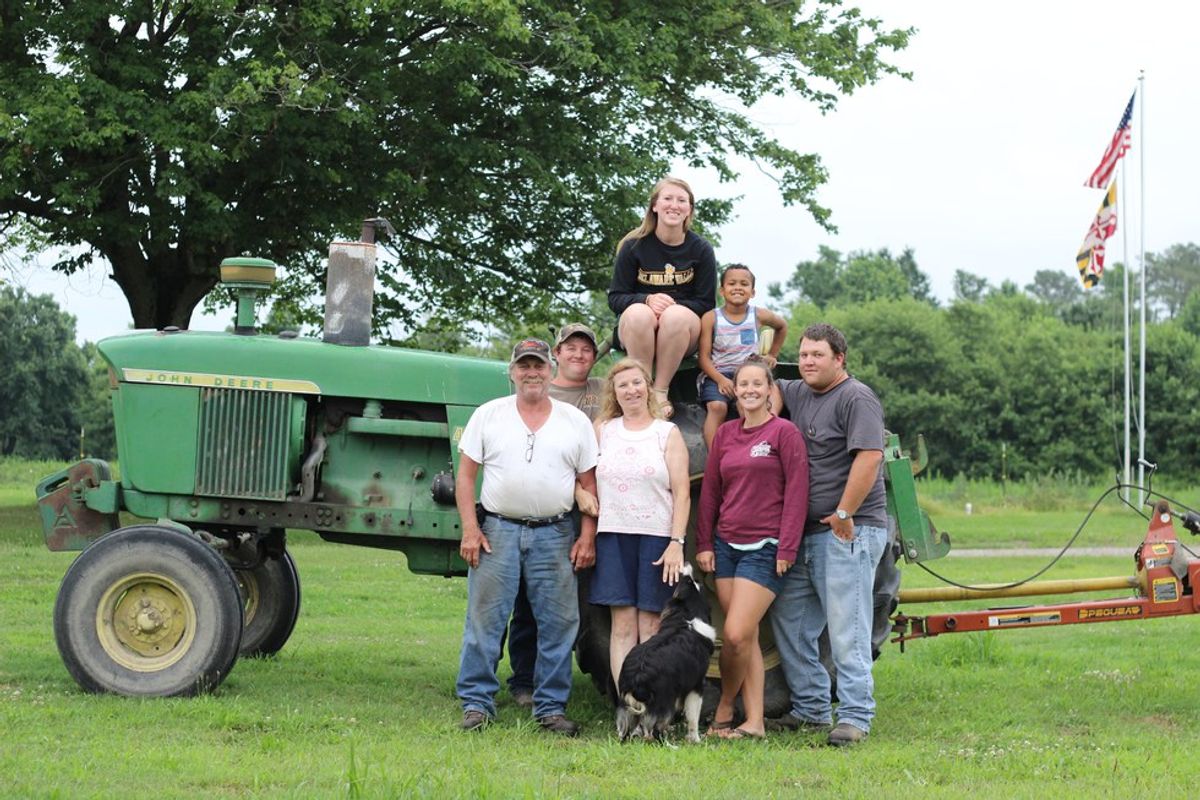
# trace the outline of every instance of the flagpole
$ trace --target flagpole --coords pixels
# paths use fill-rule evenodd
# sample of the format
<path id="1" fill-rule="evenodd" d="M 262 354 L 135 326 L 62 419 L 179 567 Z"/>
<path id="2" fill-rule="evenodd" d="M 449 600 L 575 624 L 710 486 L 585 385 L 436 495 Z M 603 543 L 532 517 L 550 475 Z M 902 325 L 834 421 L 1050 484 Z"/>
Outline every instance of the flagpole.
<path id="1" fill-rule="evenodd" d="M 1131 118 L 1138 90 L 1134 89 L 1124 110 L 1117 127 L 1098 165 L 1085 182 L 1085 186 L 1096 188 L 1107 187 L 1105 198 L 1075 259 L 1085 288 L 1090 288 L 1098 282 L 1103 271 L 1104 241 L 1116 232 L 1118 218 L 1124 218 L 1127 222 L 1125 197 L 1122 193 L 1119 215 L 1117 208 L 1118 183 L 1125 183 L 1126 175 L 1124 156 L 1131 146 Z M 1124 438 L 1122 483 L 1128 486 L 1132 484 L 1131 463 L 1131 426 L 1132 385 L 1131 327 L 1132 323 L 1128 224 L 1122 230 L 1123 262 L 1123 335 L 1124 339 L 1123 366 L 1125 387 L 1124 406 Z M 1127 503 L 1131 500 L 1131 490 L 1125 487 L 1120 494 Z M 1113 177 L 1118 163 L 1121 169 L 1119 181 Z"/>
<path id="2" fill-rule="evenodd" d="M 1128 233 L 1123 229 L 1122 234 L 1123 249 L 1124 277 L 1123 311 L 1124 358 L 1123 362 L 1124 382 L 1124 421 L 1123 482 L 1127 485 L 1131 483 L 1131 404 L 1132 400 L 1131 347 L 1130 275 L 1128 253 Z M 1125 201 L 1126 192 L 1122 192 L 1120 197 L 1121 209 L 1121 217 L 1127 219 Z M 1131 495 L 1129 488 L 1121 492 L 1125 500 L 1129 502 Z M 1123 158 L 1120 165 L 1121 173 L 1121 182 L 1124 183 L 1125 173 Z"/>
<path id="3" fill-rule="evenodd" d="M 1139 234 L 1140 240 L 1140 264 L 1141 268 L 1140 283 L 1141 292 L 1140 321 L 1139 399 L 1138 406 L 1138 460 L 1139 508 L 1145 503 L 1144 475 L 1146 422 L 1145 391 L 1146 346 L 1146 278 L 1145 237 L 1145 164 L 1144 158 L 1146 147 L 1144 80 L 1144 70 L 1140 70 L 1138 82 L 1139 106 L 1139 173 L 1140 185 L 1139 192 L 1140 214 Z"/>

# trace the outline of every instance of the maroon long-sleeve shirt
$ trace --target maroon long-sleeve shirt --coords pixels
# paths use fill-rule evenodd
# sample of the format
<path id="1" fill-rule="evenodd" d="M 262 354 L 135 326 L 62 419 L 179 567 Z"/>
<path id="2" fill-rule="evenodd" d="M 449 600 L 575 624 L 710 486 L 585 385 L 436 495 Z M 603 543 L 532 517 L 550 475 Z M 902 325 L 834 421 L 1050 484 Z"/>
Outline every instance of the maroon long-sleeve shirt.
<path id="1" fill-rule="evenodd" d="M 721 539 L 731 544 L 753 544 L 767 538 L 778 538 L 778 559 L 795 562 L 804 526 L 808 500 L 809 480 L 807 452 L 802 435 L 792 422 L 772 416 L 767 422 L 746 430 L 740 418 L 720 425 L 709 452 L 703 482 L 697 522 L 697 552 L 712 551 L 714 528 Z"/>

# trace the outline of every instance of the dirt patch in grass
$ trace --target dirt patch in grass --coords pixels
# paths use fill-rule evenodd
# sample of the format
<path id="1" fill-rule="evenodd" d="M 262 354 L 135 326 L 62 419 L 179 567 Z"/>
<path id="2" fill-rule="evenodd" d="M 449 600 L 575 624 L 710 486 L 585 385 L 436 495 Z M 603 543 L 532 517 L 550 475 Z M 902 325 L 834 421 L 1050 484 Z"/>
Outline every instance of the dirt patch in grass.
<path id="1" fill-rule="evenodd" d="M 1137 723 L 1146 727 L 1158 729 L 1163 732 L 1173 734 L 1182 732 L 1184 728 L 1180 723 L 1170 716 L 1163 714 L 1155 714 L 1135 719 Z"/>

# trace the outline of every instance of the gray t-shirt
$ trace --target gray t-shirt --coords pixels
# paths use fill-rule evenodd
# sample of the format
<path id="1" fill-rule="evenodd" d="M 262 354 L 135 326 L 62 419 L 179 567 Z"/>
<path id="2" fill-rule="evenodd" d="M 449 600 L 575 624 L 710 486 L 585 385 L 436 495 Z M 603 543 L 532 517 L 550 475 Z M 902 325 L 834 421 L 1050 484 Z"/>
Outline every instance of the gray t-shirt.
<path id="1" fill-rule="evenodd" d="M 601 394 L 604 384 L 604 378 L 590 377 L 585 385 L 578 387 L 562 387 L 551 383 L 549 387 L 550 397 L 574 406 L 584 413 L 589 419 L 594 421 L 600 410 Z"/>
<path id="2" fill-rule="evenodd" d="M 809 503 L 805 533 L 829 527 L 819 521 L 836 511 L 857 450 L 884 450 L 884 431 L 882 405 L 872 390 L 852 377 L 822 394 L 815 394 L 803 380 L 780 380 L 778 384 L 791 419 L 804 436 L 810 465 L 810 482 Z M 883 473 L 881 468 L 876 482 L 853 517 L 856 525 L 887 527 L 886 500 Z"/>

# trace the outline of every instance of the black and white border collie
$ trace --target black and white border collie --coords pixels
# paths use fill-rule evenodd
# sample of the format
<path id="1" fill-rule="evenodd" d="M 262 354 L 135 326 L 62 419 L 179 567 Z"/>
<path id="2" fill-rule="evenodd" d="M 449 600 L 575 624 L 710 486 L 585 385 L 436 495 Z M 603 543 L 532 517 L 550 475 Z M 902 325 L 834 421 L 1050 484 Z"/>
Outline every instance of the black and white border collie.
<path id="1" fill-rule="evenodd" d="M 691 565 L 685 563 L 675 591 L 662 612 L 659 630 L 654 636 L 634 647 L 624 661 L 618 683 L 617 734 L 622 742 L 638 733 L 645 738 L 662 741 L 677 711 L 683 709 L 688 727 L 687 740 L 699 743 L 699 720 L 707 669 L 714 647 L 715 631 L 710 622 L 709 608 L 698 582 L 694 579 Z"/>

